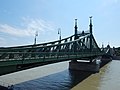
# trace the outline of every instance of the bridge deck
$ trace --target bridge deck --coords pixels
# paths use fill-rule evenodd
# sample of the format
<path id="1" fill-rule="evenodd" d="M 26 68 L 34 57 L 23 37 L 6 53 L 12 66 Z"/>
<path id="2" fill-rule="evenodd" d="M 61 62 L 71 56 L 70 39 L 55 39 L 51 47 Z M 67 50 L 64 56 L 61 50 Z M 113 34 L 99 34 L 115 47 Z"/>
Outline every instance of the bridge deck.
<path id="1" fill-rule="evenodd" d="M 15 54 L 21 54 L 22 56 L 23 57 L 18 57 L 11 59 L 7 58 L 3 59 L 0 60 L 0 66 L 15 65 L 22 64 L 37 63 L 51 61 L 59 61 L 66 60 L 81 59 L 88 60 L 88 58 L 93 57 L 97 57 L 103 55 L 103 53 L 98 52 L 94 53 L 96 52 L 92 53 L 88 52 L 90 53 L 81 53 L 77 52 L 77 53 L 72 52 L 74 53 L 66 52 L 61 52 L 59 53 L 50 53 L 52 54 L 48 53 L 12 53 Z M 31 55 L 31 54 L 35 57 L 30 57 Z M 25 54 L 27 54 L 27 57 L 25 57 Z"/>

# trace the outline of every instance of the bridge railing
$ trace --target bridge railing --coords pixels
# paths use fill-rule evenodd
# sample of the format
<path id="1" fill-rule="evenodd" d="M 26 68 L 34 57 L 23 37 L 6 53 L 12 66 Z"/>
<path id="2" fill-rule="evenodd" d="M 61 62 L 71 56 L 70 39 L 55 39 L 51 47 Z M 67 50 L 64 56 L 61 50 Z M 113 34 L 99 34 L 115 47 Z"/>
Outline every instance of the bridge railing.
<path id="1" fill-rule="evenodd" d="M 23 52 L 25 53 L 21 52 L 22 53 L 18 52 L 19 53 L 15 52 L 8 52 L 7 54 L 8 56 L 7 57 L 2 59 L 1 57 L 0 61 L 8 61 L 19 60 L 23 60 L 21 61 L 26 60 L 39 60 L 37 61 L 41 60 L 39 61 L 55 60 L 67 59 L 78 58 L 90 57 L 94 56 L 92 57 L 97 56 L 99 56 L 105 53 L 99 52 L 58 52 L 60 53 L 56 52 Z"/>

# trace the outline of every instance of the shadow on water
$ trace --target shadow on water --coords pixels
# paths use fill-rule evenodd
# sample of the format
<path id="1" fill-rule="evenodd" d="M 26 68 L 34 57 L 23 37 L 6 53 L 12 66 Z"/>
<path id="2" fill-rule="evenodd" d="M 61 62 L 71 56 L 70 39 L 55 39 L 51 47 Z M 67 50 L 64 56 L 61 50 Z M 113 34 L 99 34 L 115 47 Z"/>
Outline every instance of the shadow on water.
<path id="1" fill-rule="evenodd" d="M 37 78 L 39 79 L 32 80 L 18 84 L 14 85 L 14 89 L 12 90 L 69 90 L 76 85 L 85 79 L 93 73 L 89 72 L 75 71 L 68 70 L 66 70 L 64 71 L 50 75 L 46 76 L 42 78 Z"/>
<path id="2" fill-rule="evenodd" d="M 5 87 L 0 86 L 0 90 L 7 90 L 7 88 Z"/>
<path id="3" fill-rule="evenodd" d="M 71 83 L 71 88 L 75 86 L 79 83 L 81 82 L 92 74 L 94 74 L 92 72 L 88 72 L 80 71 L 70 71 L 72 70 L 69 71 L 71 75 L 71 81 L 72 85 Z"/>
<path id="4" fill-rule="evenodd" d="M 14 85 L 13 90 L 69 90 L 75 86 L 79 83 L 87 78 L 92 74 L 94 73 L 90 72 L 78 71 L 68 70 L 67 68 L 67 70 L 57 73 L 53 74 L 40 78 L 28 81 L 18 84 Z M 103 63 L 102 63 L 100 67 L 102 67 L 109 62 L 105 62 Z M 2 90 L 1 88 L 0 90 Z M 4 88 L 3 90 L 5 90 Z"/>

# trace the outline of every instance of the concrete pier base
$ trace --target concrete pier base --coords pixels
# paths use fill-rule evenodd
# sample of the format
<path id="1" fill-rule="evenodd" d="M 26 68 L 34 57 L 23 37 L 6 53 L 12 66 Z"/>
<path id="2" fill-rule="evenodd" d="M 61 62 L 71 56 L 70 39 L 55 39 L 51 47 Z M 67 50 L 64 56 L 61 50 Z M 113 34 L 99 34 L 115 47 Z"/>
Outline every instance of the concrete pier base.
<path id="1" fill-rule="evenodd" d="M 93 63 L 85 62 L 71 62 L 73 61 L 69 62 L 69 69 L 72 70 L 78 70 L 82 71 L 95 72 L 99 72 L 100 67 L 100 63 L 92 62 Z"/>

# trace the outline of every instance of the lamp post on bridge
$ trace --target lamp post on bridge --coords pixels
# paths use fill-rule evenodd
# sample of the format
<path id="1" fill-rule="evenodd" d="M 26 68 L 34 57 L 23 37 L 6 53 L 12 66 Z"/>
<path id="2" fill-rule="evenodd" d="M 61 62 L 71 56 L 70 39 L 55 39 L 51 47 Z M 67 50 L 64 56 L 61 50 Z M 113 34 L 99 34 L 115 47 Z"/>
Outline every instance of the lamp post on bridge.
<path id="1" fill-rule="evenodd" d="M 60 41 L 61 39 L 61 28 L 58 28 L 58 35 L 60 35 L 59 38 Z"/>
<path id="2" fill-rule="evenodd" d="M 59 38 L 59 43 L 61 43 L 61 28 L 58 28 L 58 32 Z M 61 46 L 59 44 L 59 51 L 60 53 Z M 57 57 L 58 57 L 58 56 L 57 55 Z"/>
<path id="3" fill-rule="evenodd" d="M 34 44 L 35 45 L 36 45 L 37 39 L 36 37 L 38 36 L 38 31 L 35 32 Z"/>

